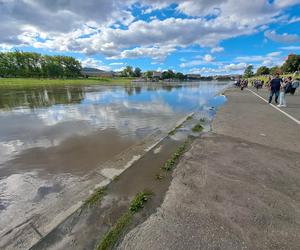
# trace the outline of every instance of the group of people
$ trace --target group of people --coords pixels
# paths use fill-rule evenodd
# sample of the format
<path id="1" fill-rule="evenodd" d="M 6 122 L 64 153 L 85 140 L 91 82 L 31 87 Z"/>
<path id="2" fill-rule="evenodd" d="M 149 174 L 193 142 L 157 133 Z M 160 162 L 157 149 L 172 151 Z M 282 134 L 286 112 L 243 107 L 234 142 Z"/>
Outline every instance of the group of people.
<path id="1" fill-rule="evenodd" d="M 269 87 L 270 91 L 269 99 L 269 103 L 271 103 L 274 95 L 275 95 L 275 103 L 276 103 L 278 107 L 287 107 L 285 95 L 289 92 L 292 96 L 293 95 L 300 84 L 300 80 L 298 79 L 294 79 L 290 76 L 286 78 L 281 78 L 278 72 L 272 80 L 270 76 L 268 83 L 267 81 L 267 86 Z M 257 90 L 263 87 L 264 85 L 264 81 L 262 80 L 256 79 L 252 81 L 251 80 L 251 85 L 257 89 Z M 241 87 L 241 90 L 248 86 L 248 80 L 246 79 L 239 80 L 235 83 L 236 87 Z M 278 101 L 279 98 L 279 103 Z"/>
<path id="2" fill-rule="evenodd" d="M 242 90 L 247 87 L 248 87 L 248 80 L 246 79 L 239 80 L 241 79 L 237 80 L 235 84 L 237 86 L 235 87 L 240 87 L 241 89 Z"/>
<path id="3" fill-rule="evenodd" d="M 256 79 L 252 81 L 251 80 L 252 87 L 256 88 L 258 92 L 258 89 L 261 89 L 264 85 L 264 80 Z"/>
<path id="4" fill-rule="evenodd" d="M 276 103 L 278 107 L 286 107 L 286 100 L 285 96 L 288 92 L 289 93 L 293 96 L 296 90 L 299 86 L 299 80 L 295 79 L 294 79 L 290 76 L 284 79 L 282 79 L 278 73 L 274 78 L 270 80 L 269 84 L 270 90 L 269 103 L 273 102 L 272 101 L 273 96 L 275 95 L 275 103 Z M 279 104 L 278 101 L 278 96 L 279 98 Z"/>

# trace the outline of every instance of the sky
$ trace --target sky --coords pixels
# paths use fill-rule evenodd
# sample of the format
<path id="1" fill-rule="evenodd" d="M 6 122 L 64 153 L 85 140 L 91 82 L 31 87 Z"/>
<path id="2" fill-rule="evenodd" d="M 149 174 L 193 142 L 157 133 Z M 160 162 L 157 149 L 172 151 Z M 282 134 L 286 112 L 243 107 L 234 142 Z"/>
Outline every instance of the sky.
<path id="1" fill-rule="evenodd" d="M 205 75 L 235 74 L 242 73 L 247 65 L 251 64 L 255 69 L 262 65 L 270 67 L 282 64 L 288 55 L 292 53 L 300 54 L 300 0 L 159 0 L 54 0 L 0 0 L 0 51 L 20 50 L 52 55 L 56 54 L 74 56 L 86 67 L 93 67 L 104 70 L 118 71 L 128 65 L 135 67 L 140 67 L 143 71 L 150 70 L 161 71 L 171 69 L 177 72 L 190 73 Z"/>

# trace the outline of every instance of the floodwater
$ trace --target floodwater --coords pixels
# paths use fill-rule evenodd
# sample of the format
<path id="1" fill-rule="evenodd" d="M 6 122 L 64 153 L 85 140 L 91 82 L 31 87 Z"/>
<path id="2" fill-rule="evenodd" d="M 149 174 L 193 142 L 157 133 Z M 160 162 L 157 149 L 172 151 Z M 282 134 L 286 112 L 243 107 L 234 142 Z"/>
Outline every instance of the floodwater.
<path id="1" fill-rule="evenodd" d="M 152 85 L 138 85 L 131 87 L 79 86 L 16 89 L 0 89 L 0 244 L 0 248 L 4 246 L 8 240 L 4 238 L 18 231 L 28 220 L 35 224 L 41 234 L 45 234 L 65 216 L 66 211 L 72 212 L 86 195 L 98 184 L 106 184 L 112 177 L 139 157 L 156 141 L 165 135 L 182 119 L 193 111 L 203 116 L 210 115 L 213 108 L 224 103 L 224 97 L 215 96 L 226 88 L 227 83 L 213 82 L 191 83 L 179 84 L 175 86 Z M 28 228 L 24 228 L 23 234 L 28 233 Z"/>

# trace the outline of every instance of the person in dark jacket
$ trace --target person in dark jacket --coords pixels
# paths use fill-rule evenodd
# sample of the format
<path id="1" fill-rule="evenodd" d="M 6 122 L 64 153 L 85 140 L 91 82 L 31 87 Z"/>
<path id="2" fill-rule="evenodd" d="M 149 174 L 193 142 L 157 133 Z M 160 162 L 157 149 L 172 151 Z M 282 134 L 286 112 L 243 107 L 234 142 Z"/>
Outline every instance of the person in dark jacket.
<path id="1" fill-rule="evenodd" d="M 278 99 L 280 91 L 280 87 L 281 87 L 282 80 L 277 72 L 275 79 L 274 77 L 270 82 L 270 90 L 269 103 L 273 102 L 272 101 L 273 96 L 275 93 L 275 101 L 277 105 L 278 103 Z"/>

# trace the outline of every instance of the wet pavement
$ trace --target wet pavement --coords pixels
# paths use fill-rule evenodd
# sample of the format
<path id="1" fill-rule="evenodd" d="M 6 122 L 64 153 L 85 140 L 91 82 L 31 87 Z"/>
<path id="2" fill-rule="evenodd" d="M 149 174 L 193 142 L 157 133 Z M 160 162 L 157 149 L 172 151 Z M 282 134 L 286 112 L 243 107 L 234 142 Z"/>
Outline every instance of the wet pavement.
<path id="1" fill-rule="evenodd" d="M 292 120 L 250 92 L 237 89 L 229 89 L 225 94 L 228 98 L 227 104 L 223 106 L 217 114 L 212 125 L 213 131 L 202 136 L 194 141 L 191 148 L 184 156 L 176 167 L 170 187 L 161 206 L 144 222 L 129 232 L 117 249 L 145 249 L 149 250 L 174 249 L 299 249 L 300 241 L 300 133 L 300 126 Z M 300 102 L 300 96 L 295 96 L 294 102 L 299 108 Z"/>

